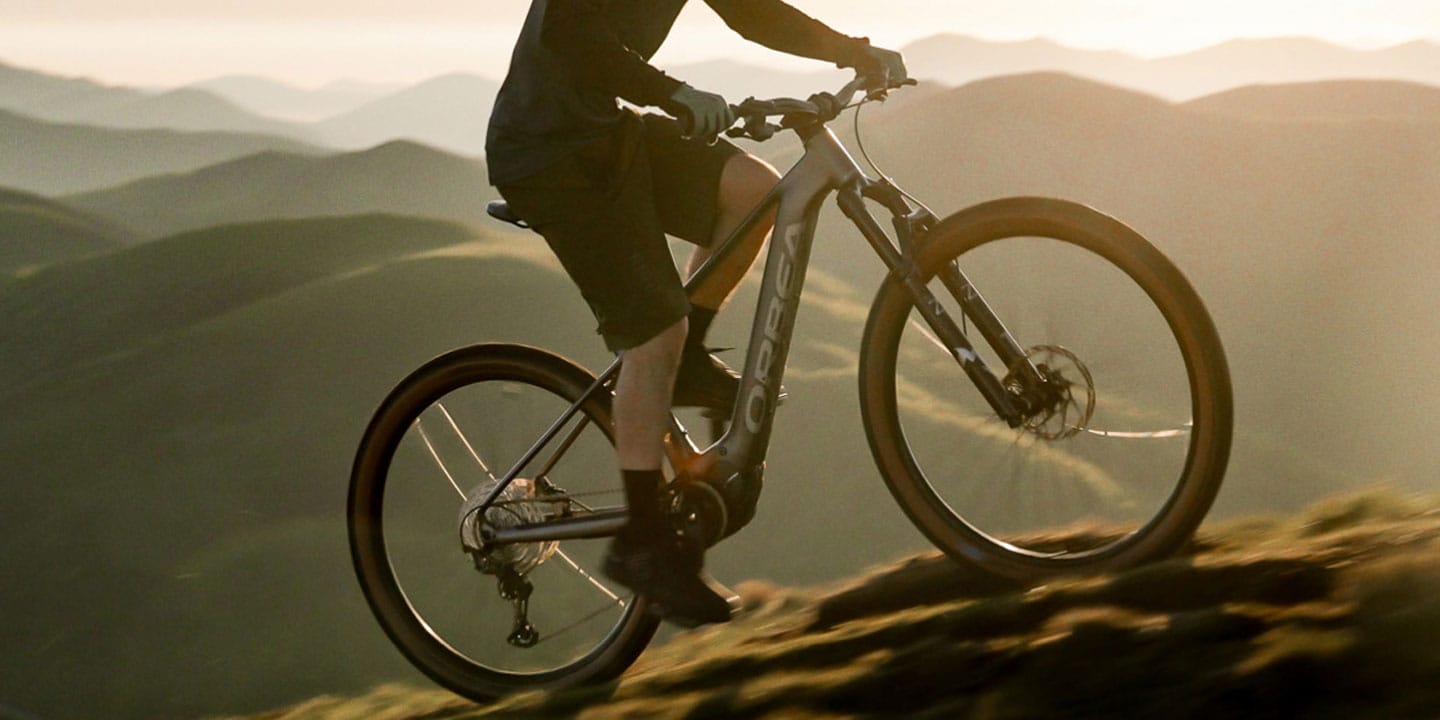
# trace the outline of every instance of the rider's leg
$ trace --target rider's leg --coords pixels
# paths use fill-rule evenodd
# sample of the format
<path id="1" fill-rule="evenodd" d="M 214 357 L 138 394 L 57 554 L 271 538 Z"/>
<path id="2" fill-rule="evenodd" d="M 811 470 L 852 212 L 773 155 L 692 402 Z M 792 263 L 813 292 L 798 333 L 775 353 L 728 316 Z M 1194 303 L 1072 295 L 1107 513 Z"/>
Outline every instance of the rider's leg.
<path id="1" fill-rule="evenodd" d="M 670 398 L 687 329 L 687 321 L 683 318 L 649 340 L 624 352 L 624 360 L 616 383 L 613 411 L 617 457 L 622 470 L 660 470 L 663 458 L 663 438 L 667 428 L 670 409 Z"/>
<path id="2" fill-rule="evenodd" d="M 636 590 L 648 594 L 669 620 L 687 626 L 726 621 L 732 616 L 733 593 L 701 573 L 703 549 L 696 546 L 679 546 L 669 527 L 661 504 L 663 440 L 668 424 L 670 399 L 688 323 L 683 317 L 651 339 L 625 350 L 612 404 L 616 446 L 630 519 L 612 543 L 603 564 L 606 575 Z"/>
<path id="3" fill-rule="evenodd" d="M 690 329 L 683 351 L 680 371 L 681 383 L 675 397 L 676 405 L 699 405 L 718 408 L 729 407 L 738 389 L 738 376 L 719 360 L 710 355 L 705 344 L 707 331 L 717 312 L 728 299 L 753 264 L 773 225 L 773 210 L 741 236 L 738 249 L 725 257 L 724 261 L 691 297 Z M 765 198 L 781 177 L 769 163 L 744 153 L 731 156 L 725 163 L 720 179 L 715 219 L 709 246 L 697 246 L 683 271 L 686 277 L 691 277 L 712 254 L 712 250 L 727 239 Z"/>
<path id="4" fill-rule="evenodd" d="M 660 508 L 659 491 L 664 482 L 662 471 L 664 433 L 667 429 L 673 385 L 686 332 L 687 321 L 683 318 L 649 340 L 624 351 L 624 361 L 617 379 L 612 407 L 615 430 L 615 445 L 629 513 L 629 522 L 623 533 L 629 540 L 640 541 L 657 533 L 664 521 Z"/>
<path id="5" fill-rule="evenodd" d="M 710 247 L 697 246 L 686 264 L 684 276 L 689 278 L 712 255 L 712 248 L 723 242 L 763 200 L 780 179 L 778 172 L 769 164 L 753 155 L 737 154 L 727 160 L 721 175 L 717 212 Z M 693 306 L 714 311 L 723 306 L 753 264 L 773 225 L 773 211 L 742 238 L 739 251 L 728 257 L 726 263 L 717 269 L 711 280 L 698 290 L 691 300 Z"/>
<path id="6" fill-rule="evenodd" d="M 686 172 L 691 146 L 674 143 L 675 154 L 661 158 L 674 168 L 663 183 L 653 182 L 648 152 L 637 152 L 628 128 L 616 140 L 622 147 L 590 146 L 523 183 L 500 188 L 514 210 L 543 236 L 592 309 L 608 349 L 625 353 L 613 406 L 618 459 L 632 516 L 630 526 L 617 536 L 605 558 L 603 571 L 621 583 L 647 595 L 677 623 L 719 622 L 730 618 L 729 596 L 716 591 L 702 575 L 703 549 L 670 533 L 662 508 L 662 464 L 671 390 L 691 308 L 665 238 L 667 229 L 655 197 L 655 186 L 666 187 L 681 200 L 701 198 L 706 202 L 675 203 L 685 209 L 675 219 L 690 242 L 704 242 L 714 218 L 713 194 L 695 195 L 696 185 L 714 186 L 733 147 L 711 147 L 704 158 L 714 170 L 707 173 Z"/>

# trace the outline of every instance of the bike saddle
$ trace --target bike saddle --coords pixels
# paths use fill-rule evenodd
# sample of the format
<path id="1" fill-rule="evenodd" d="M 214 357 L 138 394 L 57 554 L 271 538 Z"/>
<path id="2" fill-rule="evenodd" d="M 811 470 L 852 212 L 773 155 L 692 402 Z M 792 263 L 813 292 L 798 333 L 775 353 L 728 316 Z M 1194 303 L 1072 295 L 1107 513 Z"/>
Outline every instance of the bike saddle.
<path id="1" fill-rule="evenodd" d="M 502 200 L 492 200 L 487 203 L 486 207 L 486 211 L 491 217 L 514 225 L 521 228 L 529 228 L 530 226 L 526 222 L 513 212 L 506 201 Z"/>

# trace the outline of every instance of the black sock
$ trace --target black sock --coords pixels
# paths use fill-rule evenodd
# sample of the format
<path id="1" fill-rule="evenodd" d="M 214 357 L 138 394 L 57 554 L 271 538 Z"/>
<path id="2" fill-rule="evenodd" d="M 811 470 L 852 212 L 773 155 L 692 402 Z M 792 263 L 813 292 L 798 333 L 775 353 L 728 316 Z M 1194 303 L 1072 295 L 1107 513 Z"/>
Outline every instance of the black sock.
<path id="1" fill-rule="evenodd" d="M 660 507 L 660 489 L 664 481 L 662 471 L 658 470 L 621 470 L 629 516 L 629 522 L 622 532 L 632 539 L 656 533 L 662 528 L 663 514 Z"/>
<path id="2" fill-rule="evenodd" d="M 710 326 L 718 311 L 714 309 L 697 306 L 693 306 L 689 315 L 689 327 L 684 350 L 687 355 L 694 353 L 706 354 L 704 342 Z"/>

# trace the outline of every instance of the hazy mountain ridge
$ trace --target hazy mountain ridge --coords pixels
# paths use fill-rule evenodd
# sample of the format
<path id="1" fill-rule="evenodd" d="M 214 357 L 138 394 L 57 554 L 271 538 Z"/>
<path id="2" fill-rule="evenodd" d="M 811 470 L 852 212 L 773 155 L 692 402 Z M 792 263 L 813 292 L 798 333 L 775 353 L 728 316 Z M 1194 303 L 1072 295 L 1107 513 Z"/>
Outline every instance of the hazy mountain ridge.
<path id="1" fill-rule="evenodd" d="M 403 137 L 465 155 L 481 154 L 489 109 L 505 67 L 495 67 L 484 73 L 451 73 L 386 93 L 383 87 L 353 88 L 339 82 L 309 91 L 260 77 L 223 77 L 158 94 L 0 65 L 0 107 L 54 121 L 103 125 L 261 132 L 353 149 Z M 1119 52 L 1075 49 L 1044 39 L 1010 42 L 985 41 L 957 34 L 939 34 L 903 46 L 913 76 L 955 86 L 987 77 L 1039 71 L 1064 72 L 1173 99 L 1189 99 L 1241 86 L 1348 78 L 1386 79 L 1440 86 L 1440 45 L 1419 41 L 1377 50 L 1358 50 L 1303 38 L 1237 40 L 1183 54 L 1146 59 Z M 838 88 L 845 74 L 819 62 L 808 72 L 773 70 L 722 59 L 664 68 L 677 78 L 737 101 L 749 96 L 800 95 Z"/>
<path id="2" fill-rule="evenodd" d="M 308 154 L 323 152 L 321 148 L 280 137 L 223 132 L 191 132 L 167 129 L 122 129 L 50 122 L 0 110 L 0 185 L 53 196 L 111 186 L 154 175 L 187 171 L 262 151 L 279 151 Z"/>
<path id="3" fill-rule="evenodd" d="M 647 652 L 632 670 L 612 684 L 568 691 L 527 693 L 482 706 L 439 690 L 390 685 L 356 698 L 327 696 L 249 718 L 259 720 L 526 718 L 760 718 L 894 716 L 934 718 L 1295 717 L 1315 718 L 1428 717 L 1440 711 L 1440 694 L 1430 680 L 1440 667 L 1434 648 L 1440 636 L 1436 551 L 1440 549 L 1440 514 L 1434 502 L 1372 493 L 1323 503 L 1292 519 L 1258 518 L 1210 529 L 1179 558 L 1106 577 L 1059 580 L 1025 592 L 999 588 L 932 554 L 877 569 L 841 586 L 795 592 L 751 583 L 740 588 L 747 610 L 734 622 L 684 634 Z"/>
<path id="4" fill-rule="evenodd" d="M 369 84 L 350 81 L 331 82 L 317 88 L 302 88 L 261 76 L 249 75 L 229 75 L 194 83 L 189 86 L 217 94 L 252 112 L 295 122 L 314 122 L 348 112 L 402 88 L 393 85 Z"/>
<path id="5" fill-rule="evenodd" d="M 394 141 L 362 151 L 314 157 L 283 152 L 266 152 L 213 165 L 188 173 L 148 178 L 117 187 L 64 197 L 64 202 L 110 218 L 151 237 L 229 222 L 377 212 L 393 212 L 478 224 L 484 215 L 484 202 L 494 196 L 483 163 L 408 141 Z"/>
<path id="6" fill-rule="evenodd" d="M 332 145 L 345 148 L 365 147 L 394 139 L 406 139 L 432 145 L 465 155 L 482 156 L 487 125 L 494 99 L 499 87 L 497 82 L 469 74 L 456 73 L 437 77 L 380 98 L 347 112 L 326 119 L 316 125 L 317 131 Z"/>
<path id="7" fill-rule="evenodd" d="M 0 63 L 0 109 L 6 109 L 53 122 L 94 125 L 128 129 L 159 128 L 195 131 L 217 131 L 273 134 L 299 141 L 316 141 L 315 137 L 302 127 L 245 111 L 222 97 L 205 91 L 183 88 L 155 93 L 127 87 L 109 86 L 84 78 L 68 78 Z"/>
<path id="8" fill-rule="evenodd" d="M 1401 81 L 1359 80 L 1335 80 L 1318 82 L 1247 86 L 1203 97 L 1183 104 L 1187 109 L 1255 117 L 1289 120 L 1322 120 L 1379 118 L 1404 119 L 1427 123 L 1440 123 L 1440 87 Z"/>
<path id="9" fill-rule="evenodd" d="M 1146 59 L 1118 52 L 1077 50 L 1043 39 L 1004 43 L 989 42 L 952 34 L 942 34 L 914 42 L 903 49 L 913 75 L 958 85 L 988 76 L 1040 71 L 1064 72 L 1173 99 L 1189 99 L 1239 86 L 1339 79 L 1393 79 L 1440 86 L 1440 45 L 1419 41 L 1377 50 L 1356 50 L 1309 38 L 1276 38 L 1235 40 L 1177 55 Z"/>

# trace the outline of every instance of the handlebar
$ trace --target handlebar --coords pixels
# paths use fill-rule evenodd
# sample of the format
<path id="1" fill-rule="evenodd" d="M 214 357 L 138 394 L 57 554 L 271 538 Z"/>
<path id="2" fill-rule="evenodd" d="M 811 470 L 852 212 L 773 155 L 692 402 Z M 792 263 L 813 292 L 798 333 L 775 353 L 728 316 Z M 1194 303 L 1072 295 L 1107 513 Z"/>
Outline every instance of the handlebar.
<path id="1" fill-rule="evenodd" d="M 823 124 L 833 120 L 854 101 L 855 95 L 862 90 L 866 90 L 865 101 L 884 99 L 890 90 L 916 85 L 917 81 L 909 79 L 896 83 L 885 83 L 877 87 L 866 87 L 875 81 L 871 76 L 858 75 L 835 93 L 819 92 L 804 100 L 793 98 L 776 98 L 761 100 L 752 97 L 730 107 L 737 121 L 743 124 L 723 131 L 727 137 L 738 138 L 743 137 L 762 142 L 769 139 L 780 130 L 799 127 L 814 123 Z M 779 116 L 783 119 L 779 125 L 769 122 L 769 118 Z"/>

